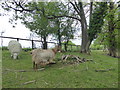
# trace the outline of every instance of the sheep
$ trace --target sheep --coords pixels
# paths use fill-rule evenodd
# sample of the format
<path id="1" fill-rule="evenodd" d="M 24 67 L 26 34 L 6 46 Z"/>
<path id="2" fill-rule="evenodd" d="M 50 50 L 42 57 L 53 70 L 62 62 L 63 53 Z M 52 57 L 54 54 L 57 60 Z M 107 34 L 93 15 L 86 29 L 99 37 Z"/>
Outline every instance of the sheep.
<path id="1" fill-rule="evenodd" d="M 60 47 L 58 46 L 54 47 L 56 48 L 44 50 L 45 49 L 36 49 L 32 50 L 31 54 L 32 56 L 33 67 L 36 71 L 37 69 L 38 64 L 39 65 L 44 67 L 48 64 L 52 63 L 54 58 L 55 58 L 55 54 L 60 50 Z"/>
<path id="2" fill-rule="evenodd" d="M 12 40 L 11 40 L 8 45 L 8 48 L 11 54 L 11 57 L 14 59 L 18 59 L 18 56 L 22 49 L 21 45 L 18 41 Z"/>

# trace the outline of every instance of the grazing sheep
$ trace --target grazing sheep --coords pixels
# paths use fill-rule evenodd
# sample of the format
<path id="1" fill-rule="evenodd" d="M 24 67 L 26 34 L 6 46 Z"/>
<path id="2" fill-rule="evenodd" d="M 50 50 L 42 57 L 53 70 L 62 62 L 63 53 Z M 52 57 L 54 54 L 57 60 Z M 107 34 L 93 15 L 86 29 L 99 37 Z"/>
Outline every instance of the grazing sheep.
<path id="1" fill-rule="evenodd" d="M 8 45 L 8 48 L 11 53 L 11 57 L 14 59 L 17 59 L 19 54 L 20 53 L 22 49 L 21 45 L 18 41 L 12 40 L 11 40 Z"/>
<path id="2" fill-rule="evenodd" d="M 33 67 L 36 71 L 37 68 L 37 65 L 43 66 L 47 66 L 45 65 L 52 63 L 56 53 L 58 52 L 60 48 L 59 47 L 59 46 L 54 47 L 56 48 L 46 50 L 40 49 L 36 49 L 32 50 L 31 55 L 32 53 L 32 57 Z"/>

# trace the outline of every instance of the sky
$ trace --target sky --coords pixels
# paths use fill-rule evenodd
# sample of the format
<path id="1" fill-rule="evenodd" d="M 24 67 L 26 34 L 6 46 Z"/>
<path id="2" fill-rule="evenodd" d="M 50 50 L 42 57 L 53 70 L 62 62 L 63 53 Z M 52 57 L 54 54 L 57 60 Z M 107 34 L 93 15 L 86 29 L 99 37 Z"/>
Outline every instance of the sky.
<path id="1" fill-rule="evenodd" d="M 9 23 L 9 18 L 12 16 L 13 12 L 9 12 L 9 15 L 5 16 L 0 16 L 0 36 L 1 36 L 1 32 L 5 32 L 2 34 L 2 36 L 13 37 L 18 38 L 22 38 L 29 39 L 30 37 L 30 35 L 31 31 L 22 24 L 21 25 L 21 21 L 19 19 L 17 22 L 17 26 L 16 24 L 15 28 L 13 28 L 13 24 Z M 0 46 L 8 46 L 8 44 L 10 40 L 14 40 L 12 39 L 4 38 L 0 38 Z M 18 42 L 20 42 L 23 48 L 31 47 L 31 45 L 32 45 L 30 41 L 21 40 Z M 81 44 L 81 40 L 79 39 L 75 39 L 71 41 L 77 45 L 80 45 Z M 36 47 L 41 48 L 41 43 L 35 42 L 36 46 Z M 52 44 L 48 44 L 49 49 L 50 48 L 55 46 Z M 33 37 L 34 40 L 38 40 L 41 38 L 35 37 Z M 48 42 L 49 41 L 50 43 L 50 41 L 52 37 L 53 36 L 49 36 Z M 79 32 L 78 36 L 80 34 Z M 3 10 L 2 12 L 4 12 Z M 54 42 L 53 40 L 52 42 Z"/>

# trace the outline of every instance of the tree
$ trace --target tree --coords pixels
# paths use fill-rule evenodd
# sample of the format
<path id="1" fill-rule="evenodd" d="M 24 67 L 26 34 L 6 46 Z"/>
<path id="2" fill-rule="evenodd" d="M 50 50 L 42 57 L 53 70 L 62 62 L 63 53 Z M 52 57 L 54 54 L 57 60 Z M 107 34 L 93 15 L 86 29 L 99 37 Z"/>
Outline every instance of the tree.
<path id="1" fill-rule="evenodd" d="M 118 21 L 116 26 L 119 31 L 120 27 L 120 0 L 118 3 Z M 119 37 L 120 39 L 120 34 L 118 34 L 117 40 L 118 38 L 117 42 L 118 41 L 117 45 L 118 51 L 118 55 L 120 58 L 120 42 Z M 120 31 L 117 32 L 120 33 Z"/>
<path id="2" fill-rule="evenodd" d="M 67 51 L 68 44 L 71 38 L 72 40 L 74 37 L 73 33 L 75 32 L 74 28 L 72 27 L 72 23 L 73 23 L 71 19 L 67 19 L 66 23 L 63 24 L 63 28 L 62 35 L 64 39 L 65 43 L 64 42 L 65 51 Z"/>
<path id="3" fill-rule="evenodd" d="M 120 43 L 118 37 L 119 39 L 119 33 L 118 35 L 119 30 L 118 32 L 119 28 L 119 24 L 118 26 L 119 22 L 119 15 L 118 17 L 119 14 L 118 9 L 114 3 L 115 2 L 110 2 L 109 1 L 108 6 L 107 14 L 104 20 L 104 25 L 103 25 L 101 33 L 99 33 L 99 38 L 98 36 L 97 41 L 99 41 L 99 44 L 105 45 L 103 46 L 108 49 L 108 54 L 111 56 L 116 57 L 117 56 L 117 52 L 118 52 L 120 51 L 116 49 L 119 47 Z"/>
<path id="4" fill-rule="evenodd" d="M 109 55 L 115 57 L 120 56 L 116 54 L 120 51 L 118 50 L 119 48 L 120 43 L 119 40 L 119 36 L 120 38 L 119 33 L 119 21 L 120 23 L 119 19 L 120 21 L 119 16 L 119 8 L 117 8 L 117 6 L 113 3 L 115 2 L 110 2 L 109 4 L 109 8 L 108 12 L 109 12 L 106 18 L 108 25 L 108 32 L 107 37 L 108 35 L 107 39 L 108 45 L 107 45 L 109 53 Z"/>
<path id="5" fill-rule="evenodd" d="M 72 45 L 76 45 L 74 43 L 69 40 L 70 41 L 65 41 L 63 42 L 64 46 L 64 50 L 67 51 L 68 51 L 68 46 Z"/>
<path id="6" fill-rule="evenodd" d="M 72 25 L 73 25 L 73 20 L 68 18 L 69 19 L 63 19 L 63 20 L 56 18 L 58 19 L 54 19 L 57 21 L 53 24 L 57 26 L 57 27 L 54 33 L 53 34 L 56 38 L 56 39 L 58 42 L 59 46 L 63 47 L 62 46 L 62 42 L 65 41 L 67 42 L 65 43 L 64 44 L 66 52 L 67 51 L 66 47 L 67 49 L 67 45 L 69 41 L 69 40 L 74 38 L 74 35 L 72 34 L 74 34 L 76 30 L 75 29 Z"/>
<path id="7" fill-rule="evenodd" d="M 115 35 L 114 30 L 115 32 L 114 21 L 114 12 L 113 11 L 114 7 L 114 3 L 112 2 L 108 3 L 111 4 L 109 6 L 109 10 L 108 19 L 109 17 L 108 22 L 108 44 L 109 42 L 108 47 L 109 55 L 115 57 L 116 57 L 116 44 Z"/>
<path id="8" fill-rule="evenodd" d="M 40 35 L 43 40 L 43 49 L 47 49 L 47 39 L 48 35 L 52 34 L 54 31 L 55 30 L 50 30 L 54 28 L 54 26 L 51 26 L 51 21 L 47 19 L 45 10 L 45 6 L 46 8 L 48 4 L 43 2 L 38 2 L 40 3 L 32 2 L 34 3 L 30 2 L 32 3 L 28 3 L 33 6 L 37 5 L 42 11 L 43 9 L 42 13 L 35 11 L 37 12 L 33 14 L 26 12 L 28 13 L 23 13 L 21 17 L 18 18 L 22 19 L 23 22 L 21 23 L 26 24 L 24 25 L 32 31 L 39 35 Z M 30 6 L 29 9 L 31 8 Z"/>
<path id="9" fill-rule="evenodd" d="M 89 50 L 89 47 L 92 41 L 98 37 L 98 33 L 100 33 L 102 29 L 103 23 L 104 25 L 104 17 L 106 16 L 107 8 L 107 2 L 96 2 L 96 4 L 95 9 L 94 9 L 92 14 L 91 17 L 89 26 L 88 35 L 89 39 L 88 37 L 88 43 L 87 47 Z"/>
<path id="10" fill-rule="evenodd" d="M 44 12 L 47 12 L 46 16 L 48 19 L 63 18 L 63 17 L 67 18 L 71 18 L 76 20 L 81 21 L 81 20 L 77 15 L 73 16 L 75 14 L 73 13 L 69 15 L 67 15 L 66 10 L 62 13 L 61 14 L 61 10 L 57 10 L 60 11 L 56 13 L 56 8 L 58 7 L 62 8 L 63 9 L 66 9 L 64 7 L 66 6 L 63 4 L 62 3 L 62 7 L 61 6 L 61 5 L 57 5 L 57 7 L 52 6 L 54 7 L 50 7 L 50 9 L 46 10 L 48 9 L 44 10 L 44 9 L 39 7 L 36 3 L 34 4 L 29 3 L 31 2 L 25 2 L 24 0 L 22 1 L 18 1 L 14 0 L 10 2 L 8 0 L 3 3 L 4 4 L 3 7 L 4 9 L 8 8 L 9 10 L 13 9 L 11 10 L 15 10 L 15 12 L 19 12 L 22 13 L 26 12 L 35 13 L 40 13 L 44 14 Z M 82 2 L 79 2 L 80 6 L 81 6 L 82 10 L 79 10 L 79 12 L 77 14 L 79 13 L 79 17 L 80 16 L 80 12 L 82 11 L 82 12 L 84 15 L 83 7 L 82 6 Z M 82 46 L 86 45 L 83 43 L 87 40 L 82 40 L 83 44 L 82 42 Z M 85 35 L 87 34 L 85 33 L 82 34 L 86 34 L 84 35 L 81 36 L 86 37 Z M 81 13 L 81 16 L 85 16 L 83 15 Z M 77 5 L 77 4 L 75 1 L 76 5 Z M 52 10 L 52 12 L 49 11 Z M 84 32 L 86 30 L 82 31 Z M 72 4 L 71 1 L 70 3 Z M 49 8 L 49 4 L 48 7 Z M 68 9 L 70 9 L 69 7 Z M 85 20 L 85 17 L 84 18 Z"/>
<path id="11" fill-rule="evenodd" d="M 39 8 L 43 6 L 41 4 L 41 6 L 37 4 L 33 4 L 29 3 L 25 4 L 24 0 L 22 1 L 18 1 L 14 0 L 11 2 L 10 3 L 14 4 L 14 6 L 8 5 L 8 2 L 3 3 L 6 5 L 4 6 L 6 6 L 10 9 L 12 9 L 16 11 L 17 12 L 23 12 L 21 13 L 25 12 L 36 13 L 40 13 L 44 15 L 45 13 L 45 17 L 49 19 L 53 19 L 53 20 L 57 18 L 70 18 L 74 20 L 77 20 L 80 24 L 81 22 L 82 37 L 81 50 L 79 50 L 83 53 L 87 53 L 89 49 L 89 47 L 91 43 L 88 43 L 89 41 L 88 27 L 87 23 L 86 14 L 85 12 L 89 12 L 87 11 L 89 10 L 85 11 L 85 6 L 89 5 L 89 3 L 86 4 L 82 2 L 77 1 L 79 0 L 70 1 L 64 4 L 62 3 L 58 3 L 50 7 L 49 6 L 50 5 L 46 5 L 49 7 L 46 7 L 43 9 L 44 8 Z M 91 7 L 90 9 L 91 11 L 93 6 L 93 5 L 91 2 L 90 8 Z M 97 33 L 94 33 L 96 34 L 93 34 L 95 37 Z M 66 6 L 69 6 L 67 9 Z M 46 10 L 44 10 L 44 9 L 46 8 Z M 99 8 L 101 7 L 96 7 Z M 45 4 L 47 4 L 46 2 Z M 53 4 L 52 2 L 51 4 Z M 69 10 L 69 14 L 68 12 Z M 92 11 L 91 12 L 92 15 Z M 17 7 L 14 7 L 15 6 Z"/>
<path id="12" fill-rule="evenodd" d="M 101 30 L 101 28 L 103 24 L 103 20 L 105 16 L 105 14 L 107 7 L 106 9 L 107 3 L 105 2 L 100 2 L 96 3 L 95 8 L 94 10 L 93 7 L 93 2 L 90 3 L 90 15 L 89 30 L 88 27 L 87 21 L 86 19 L 84 7 L 82 2 L 70 2 L 74 8 L 75 12 L 76 11 L 80 18 L 79 20 L 81 24 L 82 34 L 82 40 L 81 49 L 80 51 L 84 53 L 89 53 L 89 48 L 91 44 L 92 41 L 96 38 L 97 38 L 97 32 L 98 34 Z"/>
<path id="13" fill-rule="evenodd" d="M 61 45 L 62 41 L 61 39 L 62 39 L 61 29 L 60 24 L 61 24 L 61 20 L 59 19 L 56 20 L 57 29 L 55 35 L 56 36 L 60 47 L 62 47 L 62 43 Z"/>
<path id="14" fill-rule="evenodd" d="M 54 30 L 58 28 L 58 27 L 56 28 L 55 25 L 51 24 L 56 21 L 54 20 L 52 20 L 48 19 L 47 15 L 50 14 L 50 15 L 55 13 L 56 15 L 60 13 L 58 12 L 62 9 L 61 8 L 57 6 L 59 5 L 55 2 L 51 3 L 53 2 L 48 3 L 44 2 L 28 2 L 25 4 L 24 0 L 22 1 L 18 1 L 14 0 L 10 2 L 9 1 L 5 1 L 3 4 L 7 6 L 2 8 L 9 10 L 11 9 L 15 10 L 16 14 L 15 12 L 15 15 L 12 16 L 14 16 L 13 19 L 16 20 L 19 18 L 20 19 L 22 19 L 22 23 L 26 25 L 25 26 L 31 30 L 32 31 L 36 33 L 41 36 L 41 37 L 43 40 L 43 49 L 47 49 L 47 39 L 48 35 L 53 33 L 56 31 Z M 10 4 L 16 5 L 15 9 L 13 5 L 13 7 L 10 5 L 10 7 L 7 3 L 9 2 L 9 4 Z M 63 12 L 65 11 L 60 11 Z M 20 12 L 19 14 L 17 13 Z"/>

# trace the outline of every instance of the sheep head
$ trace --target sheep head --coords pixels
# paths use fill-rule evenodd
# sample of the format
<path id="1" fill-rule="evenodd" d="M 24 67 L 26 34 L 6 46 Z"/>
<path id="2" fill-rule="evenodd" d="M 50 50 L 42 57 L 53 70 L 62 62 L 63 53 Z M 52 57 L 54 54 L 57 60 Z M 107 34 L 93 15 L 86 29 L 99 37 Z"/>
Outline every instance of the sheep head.
<path id="1" fill-rule="evenodd" d="M 56 47 L 52 49 L 55 54 L 59 51 L 61 51 L 61 47 L 59 46 L 54 46 Z"/>
<path id="2" fill-rule="evenodd" d="M 14 58 L 12 59 L 17 59 L 18 57 L 18 53 L 13 53 L 12 57 Z"/>

